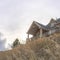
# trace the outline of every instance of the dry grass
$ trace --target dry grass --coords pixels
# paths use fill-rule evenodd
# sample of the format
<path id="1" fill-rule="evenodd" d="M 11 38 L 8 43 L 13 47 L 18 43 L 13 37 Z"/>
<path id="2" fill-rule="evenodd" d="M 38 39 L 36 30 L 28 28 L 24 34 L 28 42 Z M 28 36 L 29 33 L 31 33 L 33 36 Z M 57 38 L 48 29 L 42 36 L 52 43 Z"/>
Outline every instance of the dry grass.
<path id="1" fill-rule="evenodd" d="M 11 50 L 8 51 L 5 51 L 5 52 L 0 52 L 0 60 L 60 60 L 60 44 L 58 42 L 54 41 L 54 39 L 56 40 L 56 39 L 58 39 L 58 37 L 60 37 L 60 34 L 55 34 L 50 36 L 50 37 L 46 37 L 41 39 L 39 38 L 39 39 L 33 41 L 31 41 L 24 45 L 20 45 L 17 47 Z M 59 38 L 60 39 L 60 38 Z"/>

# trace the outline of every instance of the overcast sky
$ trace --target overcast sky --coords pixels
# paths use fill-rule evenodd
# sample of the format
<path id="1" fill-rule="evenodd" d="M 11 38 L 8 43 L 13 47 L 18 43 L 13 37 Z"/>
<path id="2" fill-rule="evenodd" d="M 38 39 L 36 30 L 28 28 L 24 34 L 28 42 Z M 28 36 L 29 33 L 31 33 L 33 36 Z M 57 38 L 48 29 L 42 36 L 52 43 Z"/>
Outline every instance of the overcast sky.
<path id="1" fill-rule="evenodd" d="M 26 37 L 26 33 L 30 26 L 32 22 L 33 20 L 34 22 L 34 20 L 39 22 L 43 24 L 48 24 L 48 22 L 49 22 L 51 18 L 55 18 L 55 19 L 60 17 L 60 0 L 0 0 L 0 32 L 2 32 L 6 38 L 8 40 L 6 41 L 12 43 L 12 42 L 17 36 L 19 39 L 23 39 L 23 41 Z"/>

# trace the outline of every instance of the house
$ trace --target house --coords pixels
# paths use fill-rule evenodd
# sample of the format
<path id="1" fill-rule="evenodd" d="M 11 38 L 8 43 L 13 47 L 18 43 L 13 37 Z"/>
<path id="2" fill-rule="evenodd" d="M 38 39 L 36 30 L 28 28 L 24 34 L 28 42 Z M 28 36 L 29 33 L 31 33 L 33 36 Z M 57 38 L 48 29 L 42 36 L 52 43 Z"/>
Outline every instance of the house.
<path id="1" fill-rule="evenodd" d="M 59 19 L 55 19 L 57 20 L 51 19 L 50 21 L 46 26 L 35 21 L 34 20 L 30 27 L 27 33 L 28 34 L 28 38 L 29 40 L 29 36 L 30 34 L 34 36 L 30 39 L 42 38 L 40 37 L 48 36 L 56 32 L 60 32 L 60 17 Z"/>

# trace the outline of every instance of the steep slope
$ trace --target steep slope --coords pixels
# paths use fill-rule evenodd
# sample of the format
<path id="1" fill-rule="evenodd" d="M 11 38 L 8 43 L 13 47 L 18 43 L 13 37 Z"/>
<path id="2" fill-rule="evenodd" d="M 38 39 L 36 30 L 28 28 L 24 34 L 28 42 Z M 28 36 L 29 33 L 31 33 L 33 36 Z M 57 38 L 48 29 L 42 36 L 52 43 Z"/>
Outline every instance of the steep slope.
<path id="1" fill-rule="evenodd" d="M 1 52 L 0 53 L 0 60 L 60 60 L 60 43 L 59 45 L 60 38 L 60 34 L 59 33 L 57 34 L 52 35 L 49 37 L 41 38 L 40 40 L 40 38 L 36 40 L 31 41 L 24 45 L 20 45 L 17 47 L 9 51 Z M 58 37 L 59 37 L 59 38 L 58 39 Z M 57 40 L 58 40 L 58 41 L 57 42 Z"/>

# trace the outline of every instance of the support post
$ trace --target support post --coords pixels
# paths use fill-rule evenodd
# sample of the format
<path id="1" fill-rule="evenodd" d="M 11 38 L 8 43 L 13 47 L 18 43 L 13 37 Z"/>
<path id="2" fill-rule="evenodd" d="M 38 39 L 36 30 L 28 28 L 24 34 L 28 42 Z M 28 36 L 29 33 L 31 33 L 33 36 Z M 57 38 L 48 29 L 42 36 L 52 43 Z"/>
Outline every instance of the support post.
<path id="1" fill-rule="evenodd" d="M 28 40 L 29 38 L 29 33 L 28 35 Z"/>
<path id="2" fill-rule="evenodd" d="M 40 29 L 40 39 L 42 36 L 42 29 Z"/>

